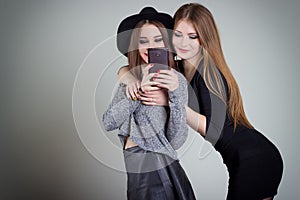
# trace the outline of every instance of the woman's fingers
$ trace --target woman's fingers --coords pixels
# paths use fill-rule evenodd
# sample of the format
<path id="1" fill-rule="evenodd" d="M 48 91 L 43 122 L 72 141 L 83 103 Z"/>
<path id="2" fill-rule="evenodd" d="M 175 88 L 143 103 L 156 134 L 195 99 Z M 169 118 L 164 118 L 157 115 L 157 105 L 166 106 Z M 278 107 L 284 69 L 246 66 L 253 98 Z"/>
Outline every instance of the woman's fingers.
<path id="1" fill-rule="evenodd" d="M 141 86 L 140 82 L 138 80 L 135 85 L 136 85 L 136 86 L 137 89 L 138 91 Z"/>
<path id="2" fill-rule="evenodd" d="M 179 85 L 178 78 L 177 74 L 175 74 L 174 69 L 170 69 L 172 70 L 160 70 L 159 74 L 158 75 L 155 80 L 155 81 L 159 83 L 157 86 L 163 88 L 167 89 L 171 91 L 175 90 L 178 86 Z"/>
<path id="3" fill-rule="evenodd" d="M 169 69 L 171 70 L 159 70 L 159 74 L 162 74 L 163 76 L 163 74 L 173 77 L 177 76 L 174 71 L 174 69 Z"/>
<path id="4" fill-rule="evenodd" d="M 150 92 L 151 91 L 161 89 L 159 87 L 155 86 L 153 86 L 150 82 L 149 84 L 142 86 L 142 91 L 145 92 Z M 159 83 L 156 83 L 157 86 Z"/>
<path id="5" fill-rule="evenodd" d="M 130 93 L 128 88 L 126 86 L 126 90 L 124 91 L 126 91 L 126 95 L 129 100 L 131 97 Z"/>
<path id="6" fill-rule="evenodd" d="M 144 75 L 148 75 L 149 73 L 149 69 L 153 66 L 155 65 L 153 64 L 149 64 L 142 70 Z"/>
<path id="7" fill-rule="evenodd" d="M 147 102 L 155 102 L 155 98 L 151 97 L 140 96 L 139 100 Z"/>
<path id="8" fill-rule="evenodd" d="M 138 80 L 137 82 L 131 83 L 126 86 L 126 94 L 127 98 L 132 98 L 130 99 L 137 100 L 139 97 L 139 93 L 138 93 L 140 86 L 140 84 Z"/>
<path id="9" fill-rule="evenodd" d="M 156 105 L 158 105 L 154 102 L 149 101 L 151 102 L 148 101 L 142 101 L 143 104 L 146 105 L 152 106 Z"/>
<path id="10" fill-rule="evenodd" d="M 141 87 L 142 91 L 147 92 L 147 91 L 151 91 L 157 89 L 156 85 L 159 84 L 159 83 L 153 80 L 152 79 L 152 78 L 157 76 L 159 74 L 153 73 L 146 75 L 144 73 L 143 79 L 141 85 Z"/>
<path id="11" fill-rule="evenodd" d="M 156 86 L 157 89 L 147 92 L 144 93 L 140 96 L 150 97 L 154 97 L 160 94 L 162 89 L 157 87 Z"/>
<path id="12" fill-rule="evenodd" d="M 156 77 L 159 75 L 156 73 L 151 73 L 147 75 L 146 76 L 145 74 L 143 79 L 146 83 L 147 82 L 151 81 L 151 79 Z"/>
<path id="13" fill-rule="evenodd" d="M 135 91 L 133 87 L 129 86 L 127 86 L 126 93 L 127 97 L 132 99 L 135 100 L 137 98 L 134 91 Z"/>
<path id="14" fill-rule="evenodd" d="M 157 79 L 173 80 L 174 81 L 178 80 L 177 74 L 174 73 L 174 69 L 170 69 L 172 70 L 160 70 L 158 74 L 157 72 Z"/>
<path id="15" fill-rule="evenodd" d="M 157 105 L 156 98 L 152 97 L 140 96 L 139 100 L 141 100 L 144 105 Z"/>
<path id="16" fill-rule="evenodd" d="M 134 93 L 136 98 L 138 99 L 140 95 L 139 94 L 140 86 L 140 82 L 136 82 L 135 84 Z"/>
<path id="17" fill-rule="evenodd" d="M 138 99 L 140 100 L 146 105 L 152 105 L 167 106 L 169 98 L 168 99 L 168 94 L 167 90 L 162 89 L 160 88 L 159 90 L 155 90 L 141 94 L 140 98 Z"/>

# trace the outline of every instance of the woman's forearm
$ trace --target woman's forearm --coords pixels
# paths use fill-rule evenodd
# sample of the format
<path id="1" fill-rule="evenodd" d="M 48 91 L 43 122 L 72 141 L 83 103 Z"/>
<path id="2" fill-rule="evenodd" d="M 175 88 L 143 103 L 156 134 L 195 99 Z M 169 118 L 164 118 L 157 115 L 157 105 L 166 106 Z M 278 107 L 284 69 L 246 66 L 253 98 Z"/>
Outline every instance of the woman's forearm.
<path id="1" fill-rule="evenodd" d="M 193 110 L 187 106 L 186 105 L 187 121 L 188 125 L 194 130 L 201 134 L 203 136 L 207 135 L 206 134 L 206 118 L 205 116 L 198 113 Z"/>

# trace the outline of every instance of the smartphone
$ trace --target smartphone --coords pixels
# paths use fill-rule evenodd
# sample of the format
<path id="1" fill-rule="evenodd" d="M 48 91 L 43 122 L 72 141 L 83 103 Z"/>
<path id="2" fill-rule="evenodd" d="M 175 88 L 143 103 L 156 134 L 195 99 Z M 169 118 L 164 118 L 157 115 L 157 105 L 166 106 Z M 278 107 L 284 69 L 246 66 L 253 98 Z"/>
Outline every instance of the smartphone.
<path id="1" fill-rule="evenodd" d="M 148 63 L 152 63 L 155 65 L 149 69 L 149 73 L 157 73 L 158 70 L 168 70 L 169 68 L 169 53 L 168 48 L 149 48 L 148 51 Z"/>

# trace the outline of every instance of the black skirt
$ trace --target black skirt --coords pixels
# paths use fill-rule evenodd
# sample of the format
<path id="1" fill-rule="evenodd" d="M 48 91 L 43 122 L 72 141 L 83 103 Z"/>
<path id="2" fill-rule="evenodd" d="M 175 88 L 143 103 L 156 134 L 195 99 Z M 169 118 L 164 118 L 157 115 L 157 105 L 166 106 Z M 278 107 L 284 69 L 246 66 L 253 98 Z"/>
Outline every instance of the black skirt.
<path id="1" fill-rule="evenodd" d="M 138 146 L 132 147 L 125 150 L 124 151 L 125 164 L 127 172 L 127 196 L 128 200 L 192 200 L 196 199 L 193 190 L 189 181 L 185 173 L 178 160 L 174 160 L 169 157 L 165 155 L 147 151 L 143 149 Z"/>

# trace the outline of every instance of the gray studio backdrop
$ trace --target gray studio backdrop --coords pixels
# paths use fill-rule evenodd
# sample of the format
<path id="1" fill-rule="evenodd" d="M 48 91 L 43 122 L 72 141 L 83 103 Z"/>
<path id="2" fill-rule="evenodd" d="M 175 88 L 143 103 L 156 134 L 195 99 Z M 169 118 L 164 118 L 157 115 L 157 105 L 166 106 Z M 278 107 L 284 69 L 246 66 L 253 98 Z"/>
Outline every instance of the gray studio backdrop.
<path id="1" fill-rule="evenodd" d="M 143 6 L 150 5 L 172 15 L 185 1 L 151 1 L 147 0 L 123 1 L 19 1 L 11 0 L 0 2 L 1 26 L 0 30 L 1 36 L 1 126 L 1 188 L 0 199 L 80 199 L 90 200 L 95 199 L 126 199 L 126 177 L 120 144 L 115 131 L 110 133 L 103 131 L 100 121 L 103 113 L 107 107 L 116 83 L 118 68 L 126 63 L 126 59 L 117 50 L 115 44 L 115 34 L 119 22 L 127 16 L 140 11 Z M 280 150 L 284 160 L 284 174 L 277 199 L 285 200 L 296 199 L 300 194 L 298 187 L 300 183 L 298 168 L 300 168 L 298 119 L 299 107 L 299 68 L 300 44 L 299 1 L 294 0 L 282 1 L 269 0 L 257 1 L 237 1 L 232 0 L 222 1 L 198 1 L 208 7 L 215 17 L 221 36 L 225 56 L 239 84 L 248 116 L 253 125 L 275 143 Z M 219 154 L 215 152 L 210 144 L 206 142 L 193 131 L 189 129 L 189 139 L 179 151 L 180 160 L 192 184 L 198 199 L 211 200 L 225 199 L 228 179 L 228 174 Z"/>

